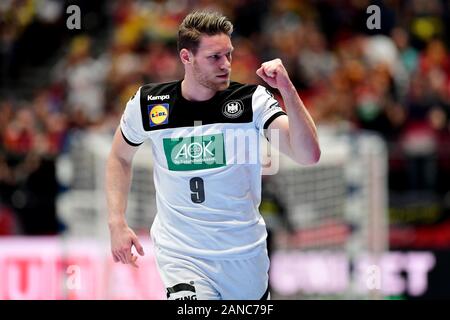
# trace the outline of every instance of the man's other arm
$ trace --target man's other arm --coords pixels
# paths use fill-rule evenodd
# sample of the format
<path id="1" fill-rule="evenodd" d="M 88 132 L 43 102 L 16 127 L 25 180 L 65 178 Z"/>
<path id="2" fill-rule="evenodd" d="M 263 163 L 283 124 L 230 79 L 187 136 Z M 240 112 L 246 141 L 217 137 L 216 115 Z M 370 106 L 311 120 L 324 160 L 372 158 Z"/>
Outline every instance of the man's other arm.
<path id="1" fill-rule="evenodd" d="M 137 256 L 133 255 L 130 248 L 134 245 L 138 253 L 142 256 L 144 255 L 143 248 L 133 230 L 127 226 L 125 215 L 127 204 L 127 200 L 130 188 L 132 175 L 132 160 L 138 148 L 130 145 L 125 141 L 119 127 L 115 133 L 110 153 L 107 160 L 105 177 L 106 193 L 108 212 L 108 224 L 110 232 L 112 256 L 115 262 L 129 263 L 136 267 Z"/>

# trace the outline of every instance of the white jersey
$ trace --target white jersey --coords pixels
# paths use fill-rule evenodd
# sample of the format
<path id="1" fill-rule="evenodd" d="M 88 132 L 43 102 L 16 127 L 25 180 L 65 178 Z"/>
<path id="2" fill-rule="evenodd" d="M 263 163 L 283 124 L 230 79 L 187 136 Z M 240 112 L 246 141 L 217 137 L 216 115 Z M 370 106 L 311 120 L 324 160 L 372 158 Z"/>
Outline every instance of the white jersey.
<path id="1" fill-rule="evenodd" d="M 125 141 L 134 146 L 141 144 L 147 139 L 151 141 L 154 160 L 154 180 L 156 192 L 157 214 L 151 229 L 152 239 L 156 245 L 166 250 L 191 256 L 213 259 L 247 258 L 256 255 L 265 245 L 266 233 L 265 224 L 258 210 L 261 197 L 261 164 L 258 154 L 259 137 L 264 137 L 264 131 L 275 118 L 285 114 L 271 94 L 262 86 L 231 83 L 228 89 L 218 92 L 208 101 L 194 102 L 184 99 L 181 94 L 181 81 L 160 84 L 143 85 L 128 103 L 121 120 L 120 127 Z"/>

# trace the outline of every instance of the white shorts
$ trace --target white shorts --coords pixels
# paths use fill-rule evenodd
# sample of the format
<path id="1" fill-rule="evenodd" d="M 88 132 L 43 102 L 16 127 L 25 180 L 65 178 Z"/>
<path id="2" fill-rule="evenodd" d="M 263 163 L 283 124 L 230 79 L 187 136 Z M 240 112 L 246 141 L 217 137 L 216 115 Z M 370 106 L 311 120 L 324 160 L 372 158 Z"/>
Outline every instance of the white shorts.
<path id="1" fill-rule="evenodd" d="M 269 299 L 268 284 L 268 279 L 269 259 L 265 248 L 256 256 L 248 259 L 226 260 L 209 260 L 201 258 L 195 258 L 172 253 L 155 246 L 155 252 L 156 260 L 159 272 L 167 291 L 167 299 L 172 300 L 264 300 Z"/>

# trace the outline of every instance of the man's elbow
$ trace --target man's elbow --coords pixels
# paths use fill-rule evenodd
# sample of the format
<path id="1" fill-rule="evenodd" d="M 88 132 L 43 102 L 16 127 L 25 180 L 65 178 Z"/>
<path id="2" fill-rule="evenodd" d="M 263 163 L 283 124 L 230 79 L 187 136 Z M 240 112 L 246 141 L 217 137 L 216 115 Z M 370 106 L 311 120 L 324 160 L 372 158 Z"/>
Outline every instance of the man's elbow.
<path id="1" fill-rule="evenodd" d="M 313 165 L 319 162 L 321 156 L 321 152 L 320 147 L 317 146 L 308 152 L 303 152 L 300 154 L 296 155 L 294 159 L 298 164 L 307 166 L 309 165 Z"/>
<path id="2" fill-rule="evenodd" d="M 107 167 L 107 171 L 112 170 L 115 168 L 120 168 L 123 170 L 131 170 L 132 164 L 132 158 L 128 157 L 123 154 L 118 153 L 117 150 L 112 149 L 107 159 L 106 165 Z"/>

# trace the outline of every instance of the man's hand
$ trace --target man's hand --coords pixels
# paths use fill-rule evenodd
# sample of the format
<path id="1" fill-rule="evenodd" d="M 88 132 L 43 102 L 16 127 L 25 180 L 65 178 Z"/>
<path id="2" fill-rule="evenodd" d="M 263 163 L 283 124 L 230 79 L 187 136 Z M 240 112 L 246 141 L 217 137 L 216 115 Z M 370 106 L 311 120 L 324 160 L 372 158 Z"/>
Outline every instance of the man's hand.
<path id="1" fill-rule="evenodd" d="M 292 83 L 286 70 L 281 60 L 279 58 L 269 61 L 263 63 L 260 68 L 256 72 L 256 74 L 263 79 L 266 83 L 272 87 L 280 90 L 284 89 L 288 89 L 292 87 Z"/>
<path id="2" fill-rule="evenodd" d="M 124 264 L 130 264 L 136 268 L 139 266 L 136 263 L 138 257 L 134 255 L 131 251 L 132 246 L 134 245 L 138 253 L 142 256 L 144 256 L 144 250 L 137 237 L 134 231 L 125 224 L 110 224 L 111 246 L 112 255 L 113 255 L 114 262 L 121 262 Z"/>

